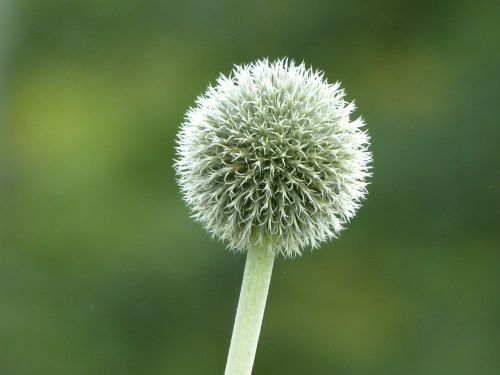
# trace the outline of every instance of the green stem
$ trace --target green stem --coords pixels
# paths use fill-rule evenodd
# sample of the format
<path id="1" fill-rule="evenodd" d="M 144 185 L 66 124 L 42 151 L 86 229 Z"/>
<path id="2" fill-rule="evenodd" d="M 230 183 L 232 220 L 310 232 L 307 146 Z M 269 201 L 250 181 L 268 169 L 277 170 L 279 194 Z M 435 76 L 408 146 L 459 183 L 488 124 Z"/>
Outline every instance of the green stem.
<path id="1" fill-rule="evenodd" d="M 225 375 L 250 375 L 252 370 L 254 360 L 269 288 L 273 265 L 275 256 L 265 248 L 257 247 L 248 250 L 242 285 L 230 347 L 226 366 Z"/>

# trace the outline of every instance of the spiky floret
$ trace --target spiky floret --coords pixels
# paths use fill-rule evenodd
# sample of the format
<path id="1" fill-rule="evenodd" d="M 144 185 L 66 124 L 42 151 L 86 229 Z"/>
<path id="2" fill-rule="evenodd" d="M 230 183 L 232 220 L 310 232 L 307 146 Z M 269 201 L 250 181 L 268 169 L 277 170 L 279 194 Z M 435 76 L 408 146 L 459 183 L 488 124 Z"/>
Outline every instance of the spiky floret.
<path id="1" fill-rule="evenodd" d="M 366 193 L 366 179 L 369 175 L 369 164 L 372 154 L 368 151 L 369 137 L 361 128 L 364 124 L 361 118 L 349 120 L 355 105 L 344 100 L 345 93 L 338 83 L 328 84 L 322 73 L 284 59 L 272 62 L 265 59 L 243 66 L 236 66 L 229 77 L 221 75 L 214 87 L 209 87 L 204 95 L 197 98 L 195 106 L 189 109 L 177 138 L 177 157 L 175 165 L 182 194 L 196 219 L 214 236 L 226 241 L 232 250 L 243 251 L 254 245 L 267 246 L 275 253 L 290 256 L 299 255 L 305 247 L 316 247 L 323 241 L 335 237 L 345 224 L 353 217 Z"/>

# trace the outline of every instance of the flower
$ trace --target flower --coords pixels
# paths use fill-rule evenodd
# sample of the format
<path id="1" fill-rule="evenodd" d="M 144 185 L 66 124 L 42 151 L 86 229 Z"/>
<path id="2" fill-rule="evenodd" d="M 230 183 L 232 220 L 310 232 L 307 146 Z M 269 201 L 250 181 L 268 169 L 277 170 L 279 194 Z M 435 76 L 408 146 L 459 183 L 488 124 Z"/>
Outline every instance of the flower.
<path id="1" fill-rule="evenodd" d="M 291 256 L 300 255 L 305 247 L 315 248 L 323 241 L 336 237 L 343 227 L 355 214 L 366 194 L 366 178 L 370 176 L 369 135 L 361 128 L 365 125 L 361 118 L 349 119 L 356 106 L 344 99 L 345 94 L 339 83 L 329 84 L 320 72 L 285 59 L 271 62 L 264 58 L 248 65 L 236 66 L 228 77 L 221 74 L 214 87 L 210 86 L 188 111 L 177 138 L 177 155 L 175 166 L 182 194 L 194 217 L 214 236 L 226 241 L 231 250 L 246 251 L 252 246 L 266 246 L 277 255 Z"/>

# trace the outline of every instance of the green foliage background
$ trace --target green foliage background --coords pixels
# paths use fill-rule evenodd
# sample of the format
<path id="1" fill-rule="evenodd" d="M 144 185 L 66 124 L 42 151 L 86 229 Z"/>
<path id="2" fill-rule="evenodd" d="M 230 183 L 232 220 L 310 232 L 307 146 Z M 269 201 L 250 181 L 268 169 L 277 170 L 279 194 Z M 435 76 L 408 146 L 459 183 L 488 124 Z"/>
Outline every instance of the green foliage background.
<path id="1" fill-rule="evenodd" d="M 289 57 L 324 70 L 331 81 L 340 80 L 366 120 L 373 142 L 374 174 L 367 202 L 341 238 L 293 261 L 277 261 L 254 373 L 280 375 L 296 374 L 389 375 L 475 374 L 490 375 L 500 374 L 500 137 L 499 8 L 493 1 L 388 1 L 268 1 L 190 0 L 186 1 L 50 0 L 1 1 L 0 10 L 0 78 L 2 91 L 0 121 L 0 375 L 88 374 L 223 374 L 245 257 L 229 253 L 191 220 L 180 196 L 173 174 L 174 136 L 188 106 L 220 72 L 228 73 L 233 65 L 264 57 Z"/>

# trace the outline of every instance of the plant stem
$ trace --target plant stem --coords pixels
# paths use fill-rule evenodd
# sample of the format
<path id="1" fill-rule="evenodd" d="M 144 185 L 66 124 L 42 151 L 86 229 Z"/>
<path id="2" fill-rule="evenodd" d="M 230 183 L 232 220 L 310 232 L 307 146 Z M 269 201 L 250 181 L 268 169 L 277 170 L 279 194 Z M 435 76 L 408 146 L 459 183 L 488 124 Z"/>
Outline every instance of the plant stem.
<path id="1" fill-rule="evenodd" d="M 248 250 L 242 284 L 231 341 L 225 372 L 225 375 L 250 375 L 252 370 L 254 360 L 269 288 L 273 265 L 275 256 L 268 249 L 261 247 L 256 247 Z"/>

